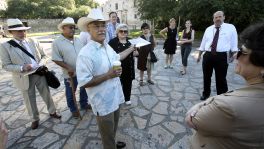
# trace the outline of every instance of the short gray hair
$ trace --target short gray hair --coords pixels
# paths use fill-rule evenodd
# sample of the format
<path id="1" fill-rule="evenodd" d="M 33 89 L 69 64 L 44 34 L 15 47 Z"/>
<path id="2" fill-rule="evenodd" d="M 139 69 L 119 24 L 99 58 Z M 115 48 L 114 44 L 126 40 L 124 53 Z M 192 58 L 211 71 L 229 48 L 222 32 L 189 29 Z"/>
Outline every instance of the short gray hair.
<path id="1" fill-rule="evenodd" d="M 116 28 L 116 34 L 118 34 L 119 30 L 123 28 L 126 28 L 128 31 L 128 25 L 126 24 L 119 24 Z"/>

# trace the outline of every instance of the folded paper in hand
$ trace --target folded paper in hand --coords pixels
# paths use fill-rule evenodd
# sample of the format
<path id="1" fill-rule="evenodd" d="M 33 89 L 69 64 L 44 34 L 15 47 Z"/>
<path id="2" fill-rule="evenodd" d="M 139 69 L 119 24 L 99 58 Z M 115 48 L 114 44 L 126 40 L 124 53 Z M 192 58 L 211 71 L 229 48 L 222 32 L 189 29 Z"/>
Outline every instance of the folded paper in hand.
<path id="1" fill-rule="evenodd" d="M 135 47 L 140 47 L 151 44 L 150 42 L 140 37 L 137 38 L 128 40 L 132 45 L 135 45 Z"/>
<path id="2" fill-rule="evenodd" d="M 36 68 L 28 72 L 23 73 L 24 76 L 27 76 L 31 74 L 35 73 L 40 66 L 37 66 Z"/>

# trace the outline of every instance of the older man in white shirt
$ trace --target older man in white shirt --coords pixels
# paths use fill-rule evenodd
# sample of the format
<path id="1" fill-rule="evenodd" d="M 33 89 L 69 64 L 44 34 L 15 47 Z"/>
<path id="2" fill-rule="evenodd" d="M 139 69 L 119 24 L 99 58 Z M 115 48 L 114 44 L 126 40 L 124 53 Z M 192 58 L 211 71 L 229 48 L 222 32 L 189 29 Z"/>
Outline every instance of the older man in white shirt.
<path id="1" fill-rule="evenodd" d="M 199 49 L 200 51 L 197 61 L 198 62 L 200 61 L 201 55 L 204 51 L 202 66 L 203 67 L 204 89 L 203 93 L 200 99 L 203 100 L 207 99 L 210 95 L 211 91 L 211 77 L 214 69 L 215 71 L 216 85 L 217 95 L 224 93 L 228 91 L 227 81 L 226 78 L 228 67 L 228 53 L 231 49 L 232 54 L 238 50 L 237 46 L 238 42 L 237 33 L 235 26 L 231 24 L 224 23 L 225 16 L 223 11 L 218 11 L 214 13 L 213 18 L 214 24 L 207 28 L 205 32 Z"/>
<path id="2" fill-rule="evenodd" d="M 89 100 L 92 107 L 93 112 L 96 116 L 97 123 L 98 125 L 102 140 L 104 149 L 113 149 L 125 147 L 125 142 L 115 142 L 115 137 L 119 119 L 119 108 L 120 104 L 124 103 L 124 97 L 119 77 L 122 72 L 122 68 L 116 69 L 118 70 L 112 68 L 115 61 L 119 61 L 123 59 L 127 56 L 135 49 L 132 47 L 118 54 L 104 41 L 106 36 L 106 27 L 105 20 L 100 9 L 92 9 L 88 16 L 79 19 L 77 24 L 81 31 L 88 31 L 91 36 L 91 41 L 85 46 L 81 50 L 78 56 L 77 61 L 77 67 L 76 69 L 79 86 L 86 88 L 87 93 L 89 96 Z"/>

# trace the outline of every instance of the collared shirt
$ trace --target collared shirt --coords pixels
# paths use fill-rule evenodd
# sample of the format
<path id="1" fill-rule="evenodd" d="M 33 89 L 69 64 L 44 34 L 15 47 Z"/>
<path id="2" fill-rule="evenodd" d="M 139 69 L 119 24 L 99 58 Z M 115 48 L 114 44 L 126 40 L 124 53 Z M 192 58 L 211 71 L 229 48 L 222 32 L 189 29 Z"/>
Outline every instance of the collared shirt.
<path id="1" fill-rule="evenodd" d="M 91 39 L 91 37 L 89 33 L 87 32 L 81 32 L 79 37 L 81 41 L 83 44 L 84 45 L 86 45 Z"/>
<path id="2" fill-rule="evenodd" d="M 219 52 L 227 52 L 231 50 L 232 51 L 238 51 L 238 41 L 237 32 L 235 26 L 231 24 L 225 23 L 223 23 L 220 28 L 219 32 L 219 36 L 216 51 Z M 211 51 L 211 46 L 214 36 L 214 35 L 216 32 L 216 30 L 215 25 L 211 25 L 213 26 L 208 27 L 205 32 L 199 49 L 201 51 Z"/>
<path id="3" fill-rule="evenodd" d="M 30 48 L 30 47 L 27 41 L 25 40 L 20 41 L 16 39 L 13 39 L 14 41 L 20 45 L 22 44 L 22 47 L 25 47 L 28 52 L 34 56 L 31 49 Z M 28 56 L 30 58 L 33 70 L 34 69 L 35 69 L 39 66 L 37 62 L 35 60 Z M 23 69 L 22 70 L 23 66 L 21 66 L 21 67 L 21 72 Z"/>
<path id="4" fill-rule="evenodd" d="M 116 28 L 119 24 L 120 23 L 116 23 L 115 25 L 111 22 L 110 21 L 107 25 L 106 30 L 107 30 L 106 33 L 106 37 L 105 41 L 108 43 L 110 40 L 116 37 Z"/>
<path id="5" fill-rule="evenodd" d="M 59 61 L 61 61 L 72 67 L 75 71 L 76 67 L 76 61 L 78 54 L 83 46 L 83 45 L 79 39 L 79 38 L 76 37 L 75 36 L 73 41 L 71 41 L 67 39 L 62 35 L 61 34 L 58 38 L 53 41 L 52 46 L 52 60 Z M 68 71 L 64 68 L 61 67 L 63 72 L 63 77 L 67 79 L 68 77 L 69 79 Z"/>
<path id="6" fill-rule="evenodd" d="M 86 45 L 82 48 L 78 56 L 76 65 L 78 66 L 76 69 L 79 86 L 81 87 L 83 86 L 93 79 L 93 77 L 101 75 L 107 73 L 112 66 L 114 61 L 120 60 L 120 55 L 115 52 L 107 43 L 101 44 L 92 40 Z M 114 77 L 116 78 L 109 79 L 101 83 L 96 86 L 86 88 L 86 91 L 89 96 L 89 100 L 95 115 L 103 116 L 113 112 L 118 109 L 120 104 L 124 103 L 124 97 L 121 84 L 119 77 Z"/>

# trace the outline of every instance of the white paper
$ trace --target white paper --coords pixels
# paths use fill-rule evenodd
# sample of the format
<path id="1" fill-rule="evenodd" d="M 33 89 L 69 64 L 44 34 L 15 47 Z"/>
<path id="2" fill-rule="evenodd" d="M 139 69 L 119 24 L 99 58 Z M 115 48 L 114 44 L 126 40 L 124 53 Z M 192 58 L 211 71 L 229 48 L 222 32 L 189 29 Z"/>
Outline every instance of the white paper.
<path id="1" fill-rule="evenodd" d="M 27 76 L 31 74 L 35 73 L 40 66 L 37 66 L 36 68 L 28 72 L 26 72 L 25 71 L 24 76 Z"/>
<path id="2" fill-rule="evenodd" d="M 151 44 L 149 41 L 142 39 L 144 38 L 139 37 L 138 38 L 132 39 L 129 40 L 129 42 L 133 45 L 135 45 L 135 47 L 140 47 Z"/>

